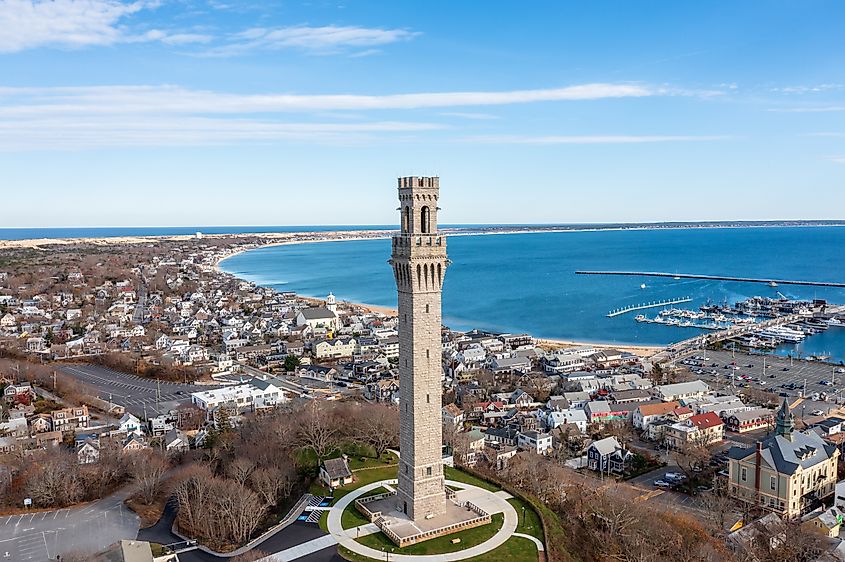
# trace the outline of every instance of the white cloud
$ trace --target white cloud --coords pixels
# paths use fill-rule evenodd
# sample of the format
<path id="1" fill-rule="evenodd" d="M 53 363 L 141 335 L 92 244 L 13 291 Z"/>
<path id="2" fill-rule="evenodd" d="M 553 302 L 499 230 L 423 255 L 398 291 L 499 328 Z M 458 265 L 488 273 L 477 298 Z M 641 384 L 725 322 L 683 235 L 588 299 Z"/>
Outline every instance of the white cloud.
<path id="1" fill-rule="evenodd" d="M 409 40 L 420 34 L 404 29 L 388 29 L 329 25 L 320 27 L 296 26 L 277 28 L 253 28 L 231 35 L 229 43 L 211 49 L 205 54 L 220 56 L 234 55 L 256 50 L 278 50 L 291 48 L 316 54 L 333 54 L 359 48 L 369 48 Z M 356 54 L 363 57 L 378 51 L 373 49 L 367 49 Z"/>
<path id="2" fill-rule="evenodd" d="M 489 92 L 451 92 L 372 95 L 235 94 L 187 89 L 175 86 L 0 87 L 0 149 L 77 148 L 141 145 L 193 145 L 298 139 L 326 142 L 366 139 L 389 135 L 393 138 L 446 128 L 445 124 L 369 119 L 368 111 L 392 110 L 397 111 L 422 108 L 450 108 L 668 95 L 667 90 L 632 84 L 586 84 L 561 88 Z M 693 140 L 714 140 L 718 137 L 664 136 L 504 136 L 476 137 L 477 142 L 533 143 L 538 144 L 663 142 Z M 495 115 L 457 110 L 444 115 L 466 119 L 488 119 Z M 310 118 L 288 124 L 283 115 L 302 112 Z M 332 123 L 307 121 L 341 120 L 340 114 L 346 122 Z"/>
<path id="3" fill-rule="evenodd" d="M 450 117 L 455 117 L 464 119 L 475 120 L 494 120 L 499 118 L 498 116 L 491 114 L 487 113 L 465 112 L 443 112 L 439 115 Z"/>
<path id="4" fill-rule="evenodd" d="M 199 42 L 207 42 L 211 39 L 208 35 L 157 30 L 142 32 L 133 31 L 123 22 L 142 10 L 156 7 L 157 3 L 151 0 L 139 0 L 132 2 L 123 2 L 116 0 L 0 0 L 0 53 L 11 53 L 41 47 L 79 48 L 94 46 L 106 46 L 120 43 L 158 41 L 171 45 Z"/>
<path id="5" fill-rule="evenodd" d="M 829 157 L 829 160 L 835 163 L 841 164 L 845 164 L 845 155 L 841 156 L 835 156 Z"/>
<path id="6" fill-rule="evenodd" d="M 87 113 L 94 114 L 157 113 L 220 114 L 355 110 L 390 110 L 505 105 L 544 102 L 589 100 L 665 95 L 663 91 L 640 85 L 628 84 L 604 84 L 596 83 L 549 89 L 488 92 L 448 92 L 381 95 L 233 94 L 199 90 L 191 90 L 175 86 L 118 86 L 31 88 L 0 87 L 0 117 L 15 117 Z"/>
<path id="7" fill-rule="evenodd" d="M 647 143 L 716 141 L 729 139 L 731 137 L 718 135 L 703 135 L 699 136 L 693 135 L 556 135 L 534 136 L 512 135 L 485 135 L 481 136 L 464 137 L 463 141 L 470 142 L 513 144 L 534 144 L 543 145 L 566 144 L 624 144 Z"/>
<path id="8" fill-rule="evenodd" d="M 845 106 L 835 105 L 833 106 L 807 106 L 801 107 L 779 108 L 774 108 L 768 110 L 774 112 L 795 113 L 814 113 L 837 112 L 845 111 Z"/>
<path id="9" fill-rule="evenodd" d="M 218 119 L 183 117 L 172 118 L 86 118 L 28 119 L 0 121 L 0 150 L 6 151 L 55 149 L 72 150 L 102 147 L 149 146 L 195 146 L 228 144 L 244 142 L 270 142 L 292 140 L 327 143 L 345 143 L 371 139 L 378 134 L 412 134 L 440 129 L 443 125 L 428 123 L 385 121 L 356 123 L 291 123 L 238 119 Z"/>

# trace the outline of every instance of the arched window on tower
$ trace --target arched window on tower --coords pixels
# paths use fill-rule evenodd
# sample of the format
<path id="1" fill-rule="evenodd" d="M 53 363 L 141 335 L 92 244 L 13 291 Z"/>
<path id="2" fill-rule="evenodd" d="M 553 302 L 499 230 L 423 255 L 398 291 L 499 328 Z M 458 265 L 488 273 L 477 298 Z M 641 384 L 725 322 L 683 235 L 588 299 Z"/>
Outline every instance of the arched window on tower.
<path id="1" fill-rule="evenodd" d="M 409 232 L 410 224 L 410 206 L 405 206 L 403 211 L 402 220 L 402 231 L 406 233 Z"/>
<path id="2" fill-rule="evenodd" d="M 421 210 L 421 233 L 431 233 L 430 224 L 430 210 L 428 206 L 423 206 Z"/>

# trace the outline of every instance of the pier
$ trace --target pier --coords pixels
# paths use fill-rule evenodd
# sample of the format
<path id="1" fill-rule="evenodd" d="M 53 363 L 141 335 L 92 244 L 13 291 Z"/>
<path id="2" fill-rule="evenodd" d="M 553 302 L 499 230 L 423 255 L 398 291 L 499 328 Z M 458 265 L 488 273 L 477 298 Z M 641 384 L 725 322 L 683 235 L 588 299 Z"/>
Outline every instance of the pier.
<path id="1" fill-rule="evenodd" d="M 681 298 L 636 305 L 632 305 L 611 311 L 605 316 L 611 318 L 634 311 L 684 303 L 693 301 L 691 297 L 685 297 Z"/>
<path id="2" fill-rule="evenodd" d="M 804 281 L 739 277 L 712 275 L 657 272 L 612 271 L 576 271 L 576 275 L 604 275 L 627 276 L 662 277 L 689 279 L 695 279 L 729 281 L 783 285 L 791 285 L 812 286 L 845 288 L 845 283 L 841 282 L 811 281 Z"/>

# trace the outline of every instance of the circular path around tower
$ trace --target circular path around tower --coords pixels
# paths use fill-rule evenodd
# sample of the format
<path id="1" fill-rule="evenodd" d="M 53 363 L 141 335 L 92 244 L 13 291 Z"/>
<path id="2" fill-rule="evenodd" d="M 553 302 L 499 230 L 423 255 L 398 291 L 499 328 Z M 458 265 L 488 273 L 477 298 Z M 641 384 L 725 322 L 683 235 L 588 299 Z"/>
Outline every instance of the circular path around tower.
<path id="1" fill-rule="evenodd" d="M 453 562 L 485 554 L 499 547 L 515 534 L 518 523 L 518 516 L 513 506 L 505 499 L 485 489 L 458 481 L 446 480 L 447 485 L 472 491 L 485 497 L 486 502 L 496 507 L 489 514 L 503 513 L 504 519 L 502 527 L 494 536 L 483 543 L 463 550 L 447 553 L 423 555 L 392 554 L 391 559 L 401 562 Z M 384 559 L 384 552 L 364 545 L 356 541 L 352 534 L 356 529 L 343 529 L 341 522 L 343 512 L 353 501 L 370 491 L 391 483 L 396 480 L 382 480 L 361 487 L 343 496 L 329 511 L 327 523 L 329 534 L 336 539 L 338 544 L 360 555 L 379 560 Z"/>

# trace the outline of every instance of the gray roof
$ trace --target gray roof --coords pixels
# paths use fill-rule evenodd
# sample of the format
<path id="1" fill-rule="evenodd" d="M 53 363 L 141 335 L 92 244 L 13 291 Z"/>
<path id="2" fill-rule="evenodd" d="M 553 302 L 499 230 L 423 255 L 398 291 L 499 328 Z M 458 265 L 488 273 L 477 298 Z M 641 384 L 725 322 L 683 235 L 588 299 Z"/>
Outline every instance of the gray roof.
<path id="1" fill-rule="evenodd" d="M 791 440 L 783 436 L 777 435 L 762 441 L 762 459 L 780 473 L 790 475 L 796 471 L 799 466 L 805 469 L 812 467 L 830 459 L 836 449 L 835 445 L 826 443 L 823 439 L 814 432 L 792 432 Z M 728 455 L 732 460 L 745 460 L 757 453 L 755 448 L 743 448 L 734 447 L 729 450 Z"/>
<path id="2" fill-rule="evenodd" d="M 352 474 L 345 459 L 341 458 L 337 458 L 333 459 L 328 459 L 323 462 L 323 466 L 330 479 L 334 479 L 350 477 Z"/>
<path id="3" fill-rule="evenodd" d="M 594 448 L 603 456 L 611 454 L 621 449 L 622 449 L 615 437 L 608 437 L 594 442 L 589 446 Z"/>
<path id="4" fill-rule="evenodd" d="M 304 318 L 307 320 L 332 319 L 336 317 L 335 313 L 331 311 L 324 307 L 317 307 L 313 308 L 307 308 L 300 311 Z"/>

